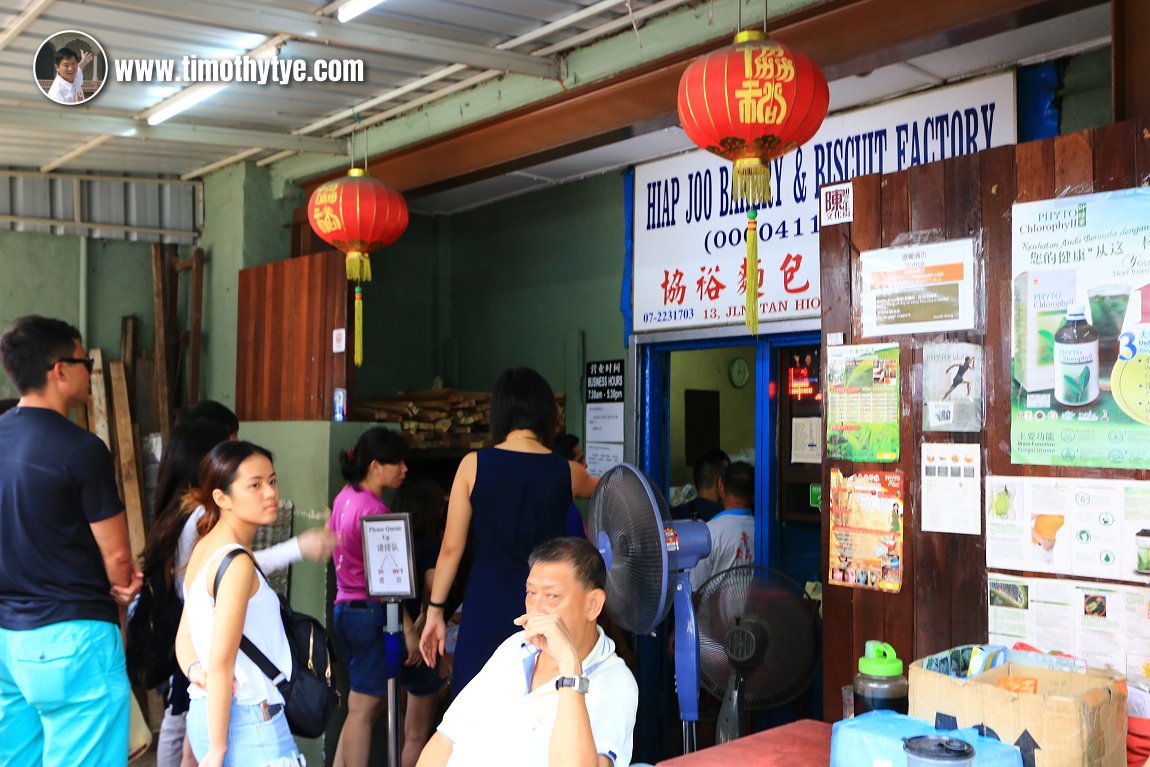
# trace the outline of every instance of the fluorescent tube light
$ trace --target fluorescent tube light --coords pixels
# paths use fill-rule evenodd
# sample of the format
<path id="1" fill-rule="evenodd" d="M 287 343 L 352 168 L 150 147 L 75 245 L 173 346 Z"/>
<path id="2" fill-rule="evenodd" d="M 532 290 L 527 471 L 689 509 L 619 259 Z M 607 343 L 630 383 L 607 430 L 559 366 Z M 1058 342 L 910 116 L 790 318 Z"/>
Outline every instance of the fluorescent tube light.
<path id="1" fill-rule="evenodd" d="M 345 23 L 357 17 L 367 11 L 384 2 L 384 0 L 351 0 L 339 8 L 337 12 L 337 18 L 341 23 Z"/>
<path id="2" fill-rule="evenodd" d="M 147 121 L 149 125 L 155 126 L 183 112 L 209 98 L 227 87 L 230 83 L 218 83 L 214 84 L 201 84 L 188 87 L 177 95 L 168 100 L 165 106 L 148 117 Z"/>

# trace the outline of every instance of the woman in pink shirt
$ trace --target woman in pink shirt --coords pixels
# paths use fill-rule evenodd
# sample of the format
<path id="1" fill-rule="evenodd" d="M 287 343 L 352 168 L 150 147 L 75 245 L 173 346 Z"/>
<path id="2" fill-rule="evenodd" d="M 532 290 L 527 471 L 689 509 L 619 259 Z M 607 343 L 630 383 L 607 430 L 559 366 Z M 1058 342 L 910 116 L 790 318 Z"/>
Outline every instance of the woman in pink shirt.
<path id="1" fill-rule="evenodd" d="M 385 612 L 383 603 L 368 595 L 364 570 L 361 518 L 365 516 L 390 513 L 382 498 L 384 489 L 399 488 L 406 475 L 407 443 L 398 432 L 376 427 L 362 433 L 354 448 L 339 453 L 341 472 L 348 483 L 333 500 L 330 524 L 337 540 L 333 555 L 336 573 L 337 593 L 334 608 L 334 629 L 350 682 L 347 715 L 334 757 L 333 767 L 366 767 L 370 752 L 372 726 L 382 709 L 386 694 L 385 643 L 384 634 Z"/>

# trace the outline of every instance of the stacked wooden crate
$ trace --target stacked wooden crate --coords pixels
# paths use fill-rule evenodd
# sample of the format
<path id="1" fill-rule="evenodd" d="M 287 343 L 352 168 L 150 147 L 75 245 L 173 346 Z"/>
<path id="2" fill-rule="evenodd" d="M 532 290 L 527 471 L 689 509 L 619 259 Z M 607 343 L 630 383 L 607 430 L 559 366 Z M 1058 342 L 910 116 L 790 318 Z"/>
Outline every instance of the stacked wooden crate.
<path id="1" fill-rule="evenodd" d="M 447 449 L 466 450 L 482 448 L 489 441 L 491 394 L 486 392 L 465 392 L 449 388 L 405 392 L 391 397 L 356 401 L 350 409 L 351 419 L 393 423 L 398 424 L 414 449 Z M 557 394 L 561 420 L 564 403 L 563 394 Z"/>

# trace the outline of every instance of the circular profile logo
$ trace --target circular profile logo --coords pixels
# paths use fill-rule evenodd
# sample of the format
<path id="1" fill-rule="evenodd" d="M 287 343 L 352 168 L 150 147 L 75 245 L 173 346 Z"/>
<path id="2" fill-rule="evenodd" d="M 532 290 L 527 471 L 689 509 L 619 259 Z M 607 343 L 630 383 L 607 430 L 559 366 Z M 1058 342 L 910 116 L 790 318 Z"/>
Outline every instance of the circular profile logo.
<path id="1" fill-rule="evenodd" d="M 71 106 L 87 102 L 98 94 L 108 79 L 108 59 L 101 45 L 91 35 L 77 30 L 65 30 L 52 34 L 40 44 L 33 62 L 33 76 L 38 88 L 44 96 L 60 104 Z"/>

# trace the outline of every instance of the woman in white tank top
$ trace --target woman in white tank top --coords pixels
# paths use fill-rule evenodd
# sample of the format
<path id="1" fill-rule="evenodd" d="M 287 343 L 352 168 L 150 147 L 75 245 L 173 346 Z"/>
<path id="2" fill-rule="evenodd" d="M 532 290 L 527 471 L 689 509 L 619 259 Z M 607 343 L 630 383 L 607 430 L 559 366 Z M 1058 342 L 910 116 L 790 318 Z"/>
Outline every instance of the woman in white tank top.
<path id="1" fill-rule="evenodd" d="M 185 574 L 185 603 L 176 643 L 178 661 L 191 683 L 187 728 L 194 755 L 202 767 L 282 767 L 305 764 L 296 747 L 283 712 L 283 699 L 275 686 L 238 648 L 244 635 L 291 678 L 290 652 L 280 617 L 278 597 L 256 569 L 250 556 L 236 556 L 227 568 L 216 593 L 215 582 L 221 561 L 226 553 L 240 548 L 250 554 L 250 544 L 257 529 L 276 520 L 279 496 L 271 453 L 251 443 L 231 441 L 216 446 L 200 465 L 199 486 L 189 491 L 184 504 L 206 508 L 198 527 L 201 537 L 193 550 Z"/>

